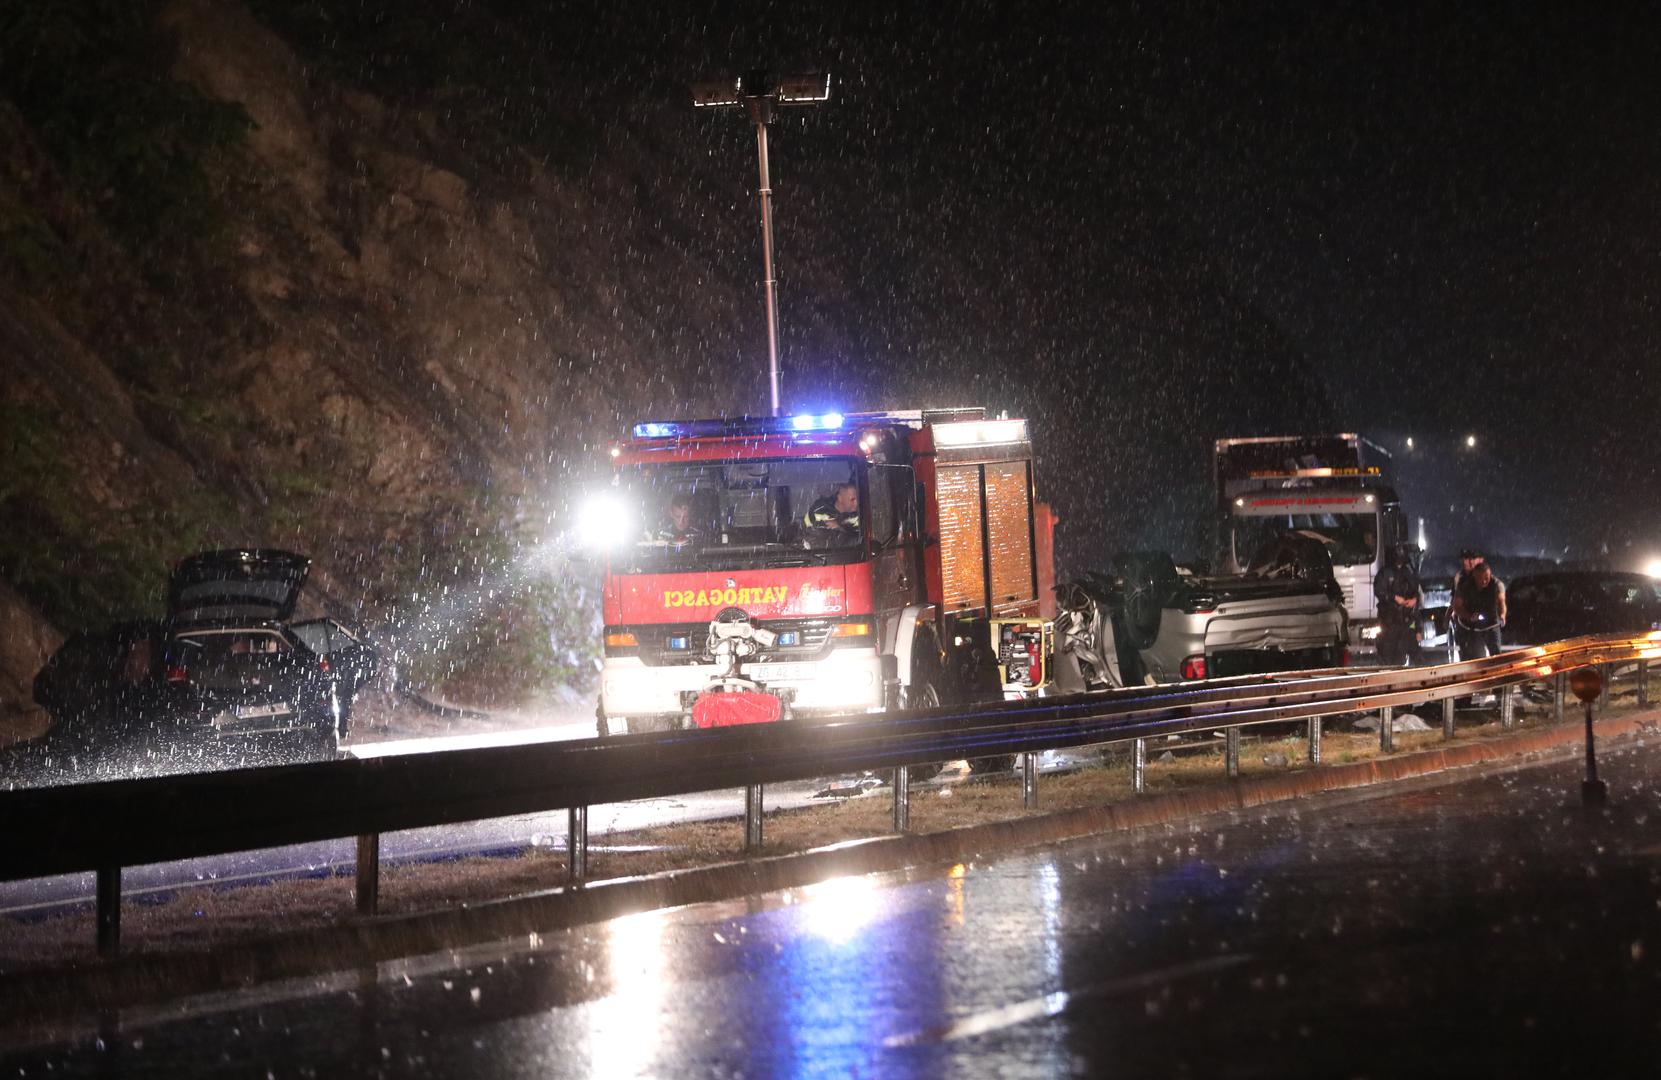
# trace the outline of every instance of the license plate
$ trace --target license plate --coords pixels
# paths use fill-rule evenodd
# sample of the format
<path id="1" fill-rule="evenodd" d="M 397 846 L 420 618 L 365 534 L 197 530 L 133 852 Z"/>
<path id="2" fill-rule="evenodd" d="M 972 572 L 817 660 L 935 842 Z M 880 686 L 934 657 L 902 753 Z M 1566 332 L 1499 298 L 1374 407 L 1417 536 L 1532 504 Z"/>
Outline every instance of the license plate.
<path id="1" fill-rule="evenodd" d="M 282 715 L 286 715 L 292 711 L 288 705 L 279 703 L 270 705 L 254 706 L 238 706 L 232 712 L 237 719 L 252 719 Z"/>

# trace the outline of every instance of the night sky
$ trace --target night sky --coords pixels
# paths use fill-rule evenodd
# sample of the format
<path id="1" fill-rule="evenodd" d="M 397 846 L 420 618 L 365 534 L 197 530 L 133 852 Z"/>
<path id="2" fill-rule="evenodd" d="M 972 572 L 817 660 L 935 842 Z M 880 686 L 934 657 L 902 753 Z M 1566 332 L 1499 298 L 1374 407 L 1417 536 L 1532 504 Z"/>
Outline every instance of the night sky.
<path id="1" fill-rule="evenodd" d="M 991 6 L 931 6 L 925 14 L 849 13 L 830 23 L 780 4 L 664 29 L 656 73 L 767 62 L 786 69 L 830 68 L 837 78 L 832 106 L 789 116 L 773 134 L 782 267 L 790 267 L 790 220 L 814 211 L 789 200 L 821 178 L 867 169 L 876 236 L 902 253 L 945 234 L 984 230 L 984 287 L 1064 291 L 1068 304 L 1089 303 L 1090 288 L 1008 268 L 1076 261 L 1078 249 L 1111 249 L 1113 269 L 1145 262 L 1166 275 L 1203 277 L 1280 328 L 1326 393 L 1337 422 L 1392 445 L 1412 515 L 1426 517 L 1432 545 L 1474 541 L 1505 550 L 1580 558 L 1606 544 L 1618 562 L 1661 551 L 1658 452 L 1650 431 L 1661 397 L 1656 361 L 1661 135 L 1655 125 L 1652 17 L 1497 5 L 1056 5 L 1010 17 Z M 1046 333 L 1018 324 L 990 353 L 1031 351 L 1030 371 L 1046 383 L 1095 367 L 1084 325 Z M 737 116 L 709 128 L 746 182 L 754 154 Z M 788 337 L 792 305 L 804 302 L 786 275 L 787 364 L 812 344 Z M 1204 435 L 1238 433 L 1223 416 Z"/>
<path id="2" fill-rule="evenodd" d="M 975 402 L 1034 418 L 1043 472 L 1075 549 L 1099 529 L 1118 542 L 1181 547 L 1198 534 L 1183 521 L 1202 509 L 1213 437 L 1322 427 L 1360 431 L 1392 446 L 1409 516 L 1424 517 L 1433 552 L 1474 541 L 1495 550 L 1634 565 L 1661 553 L 1660 453 L 1650 433 L 1661 397 L 1655 360 L 1661 157 L 1653 94 L 1654 16 L 1564 5 L 1193 3 L 1004 5 L 800 5 L 752 2 L 714 5 L 456 5 L 459 32 L 474 32 L 481 8 L 536 57 L 524 86 L 559 86 L 548 104 L 607 132 L 622 124 L 656 131 L 651 167 L 686 182 L 677 209 L 708 258 L 759 267 L 753 136 L 739 116 L 690 110 L 689 79 L 755 67 L 834 73 L 833 102 L 784 114 L 771 132 L 786 403 L 816 409 Z M 727 373 L 738 396 L 765 402 L 765 353 L 758 286 L 753 371 Z M 1200 327 L 1215 311 L 1262 331 L 1243 345 Z M 1138 476 L 1123 492 L 1073 487 L 1081 465 L 1093 477 Z M 1228 371 L 1219 343 L 1259 358 Z"/>

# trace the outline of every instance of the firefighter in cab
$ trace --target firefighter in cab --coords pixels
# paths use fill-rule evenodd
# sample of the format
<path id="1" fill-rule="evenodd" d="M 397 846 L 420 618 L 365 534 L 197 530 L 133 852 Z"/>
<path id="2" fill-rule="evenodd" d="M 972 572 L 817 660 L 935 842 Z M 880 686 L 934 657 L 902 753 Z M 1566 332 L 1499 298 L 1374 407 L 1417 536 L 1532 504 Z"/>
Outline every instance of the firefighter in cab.
<path id="1" fill-rule="evenodd" d="M 803 521 L 806 543 L 811 547 L 845 546 L 858 543 L 861 537 L 861 526 L 857 485 L 851 482 L 837 485 L 832 493 L 815 501 L 804 515 Z"/>
<path id="2" fill-rule="evenodd" d="M 699 543 L 704 533 L 693 521 L 693 500 L 688 492 L 678 492 L 670 499 L 663 522 L 648 539 L 665 543 L 674 549 Z"/>

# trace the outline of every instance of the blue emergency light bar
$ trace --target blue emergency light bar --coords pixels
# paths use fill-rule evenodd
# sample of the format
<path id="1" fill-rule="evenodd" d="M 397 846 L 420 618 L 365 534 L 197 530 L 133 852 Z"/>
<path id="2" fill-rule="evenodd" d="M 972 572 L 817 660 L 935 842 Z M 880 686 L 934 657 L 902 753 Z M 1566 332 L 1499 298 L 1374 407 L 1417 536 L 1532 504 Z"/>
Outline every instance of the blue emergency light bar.
<path id="1" fill-rule="evenodd" d="M 698 437 L 809 433 L 840 430 L 846 418 L 840 413 L 820 414 L 801 414 L 784 417 L 745 417 L 684 421 L 657 421 L 637 423 L 633 427 L 633 436 L 638 439 L 666 439 Z"/>

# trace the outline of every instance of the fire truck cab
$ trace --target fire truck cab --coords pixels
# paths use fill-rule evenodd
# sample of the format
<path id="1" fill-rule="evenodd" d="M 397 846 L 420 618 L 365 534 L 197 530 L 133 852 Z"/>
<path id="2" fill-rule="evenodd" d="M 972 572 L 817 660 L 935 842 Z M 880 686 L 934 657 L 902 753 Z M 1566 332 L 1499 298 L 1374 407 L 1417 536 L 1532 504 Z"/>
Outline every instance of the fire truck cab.
<path id="1" fill-rule="evenodd" d="M 1053 593 L 1053 514 L 1035 499 L 1031 445 L 1023 419 L 992 418 L 973 408 L 639 423 L 631 439 L 611 449 L 615 471 L 610 489 L 587 507 L 581 525 L 590 546 L 605 549 L 604 652 L 598 720 L 601 735 L 847 715 L 1001 696 L 1010 689 L 993 647 L 994 620 L 1042 618 L 1041 599 Z"/>

